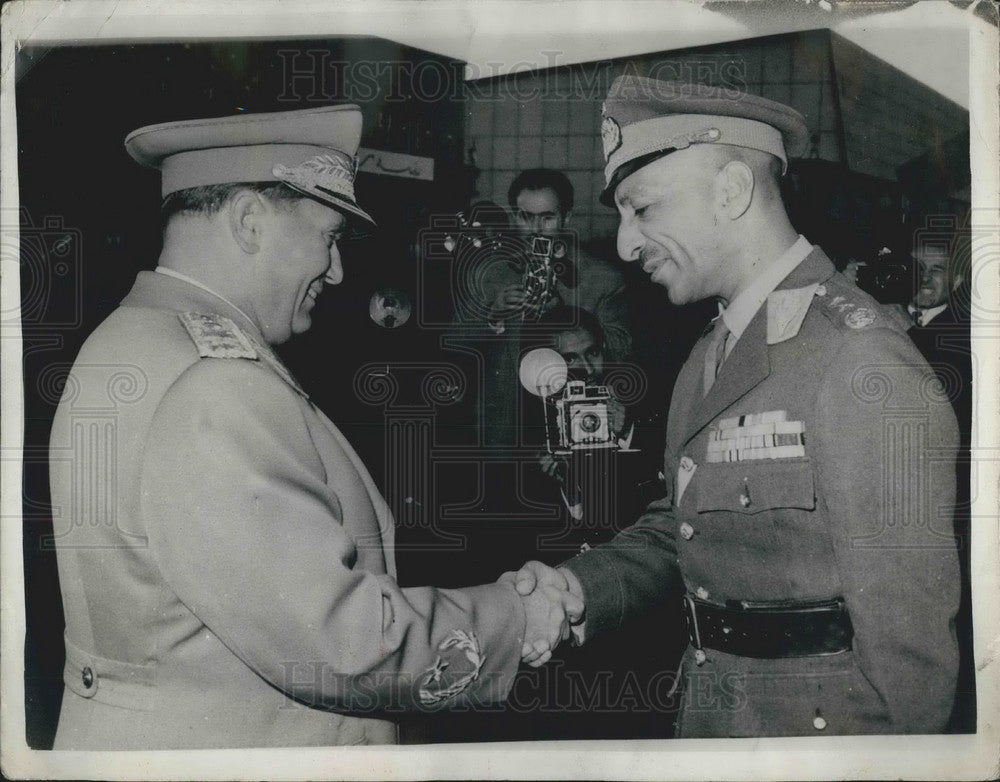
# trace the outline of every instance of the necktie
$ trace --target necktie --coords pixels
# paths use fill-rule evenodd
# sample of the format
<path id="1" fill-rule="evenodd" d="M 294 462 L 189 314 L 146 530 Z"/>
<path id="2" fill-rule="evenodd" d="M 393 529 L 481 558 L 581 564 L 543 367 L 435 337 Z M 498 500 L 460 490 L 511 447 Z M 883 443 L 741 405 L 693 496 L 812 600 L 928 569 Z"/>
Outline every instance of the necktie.
<path id="1" fill-rule="evenodd" d="M 714 383 L 725 356 L 726 339 L 731 333 L 720 316 L 716 321 L 711 342 L 705 355 L 704 376 L 704 387 L 706 396 Z"/>

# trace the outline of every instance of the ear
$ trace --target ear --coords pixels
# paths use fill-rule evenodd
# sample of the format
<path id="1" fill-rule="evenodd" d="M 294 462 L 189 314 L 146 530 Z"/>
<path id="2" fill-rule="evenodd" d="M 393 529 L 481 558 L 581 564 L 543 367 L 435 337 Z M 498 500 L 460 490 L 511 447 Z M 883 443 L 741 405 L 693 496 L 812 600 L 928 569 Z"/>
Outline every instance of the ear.
<path id="1" fill-rule="evenodd" d="M 957 291 L 961 285 L 965 282 L 965 278 L 964 274 L 958 273 L 953 276 L 952 284 L 951 288 L 952 292 Z"/>
<path id="2" fill-rule="evenodd" d="M 573 213 L 572 209 L 566 210 L 563 214 L 563 227 L 569 224 Z"/>
<path id="3" fill-rule="evenodd" d="M 719 204 L 722 214 L 726 215 L 730 220 L 736 220 L 746 212 L 752 201 L 755 183 L 753 171 L 746 163 L 736 160 L 730 160 L 721 170 L 717 176 L 717 182 L 719 186 Z"/>
<path id="4" fill-rule="evenodd" d="M 264 228 L 263 221 L 266 211 L 266 206 L 261 195 L 251 190 L 247 189 L 238 192 L 228 203 L 227 212 L 231 234 L 239 247 L 247 254 L 255 254 L 260 250 Z"/>

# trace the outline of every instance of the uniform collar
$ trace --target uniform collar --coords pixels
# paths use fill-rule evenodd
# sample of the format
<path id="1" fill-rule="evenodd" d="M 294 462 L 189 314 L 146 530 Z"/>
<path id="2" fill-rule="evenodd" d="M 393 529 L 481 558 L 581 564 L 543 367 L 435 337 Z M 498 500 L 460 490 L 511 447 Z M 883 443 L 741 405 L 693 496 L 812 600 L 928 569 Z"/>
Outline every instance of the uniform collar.
<path id="1" fill-rule="evenodd" d="M 243 311 L 227 300 L 191 278 L 173 272 L 168 274 L 143 271 L 137 277 L 132 289 L 120 305 L 125 307 L 150 308 L 175 312 L 181 315 L 188 313 L 223 316 L 229 319 L 234 327 L 252 342 L 257 358 L 263 360 L 291 387 L 305 399 L 310 398 L 264 338 L 261 332 Z"/>
<path id="2" fill-rule="evenodd" d="M 223 315 L 231 319 L 259 345 L 266 346 L 264 338 L 256 324 L 241 310 L 233 304 L 204 286 L 176 273 L 165 274 L 161 272 L 143 271 L 137 275 L 134 285 L 120 305 L 127 307 L 143 307 L 181 312 L 193 312 Z"/>
<path id="3" fill-rule="evenodd" d="M 738 294 L 728 307 L 720 307 L 720 315 L 732 336 L 727 344 L 727 353 L 731 351 L 732 347 L 746 329 L 768 297 L 815 248 L 800 234 L 796 241 L 775 261 L 764 268 L 751 284 Z"/>
<path id="4" fill-rule="evenodd" d="M 234 309 L 248 322 L 252 322 L 252 319 L 240 308 L 230 300 L 196 279 L 177 271 L 163 266 L 157 266 L 153 272 L 168 276 L 183 281 L 200 289 L 220 300 Z"/>

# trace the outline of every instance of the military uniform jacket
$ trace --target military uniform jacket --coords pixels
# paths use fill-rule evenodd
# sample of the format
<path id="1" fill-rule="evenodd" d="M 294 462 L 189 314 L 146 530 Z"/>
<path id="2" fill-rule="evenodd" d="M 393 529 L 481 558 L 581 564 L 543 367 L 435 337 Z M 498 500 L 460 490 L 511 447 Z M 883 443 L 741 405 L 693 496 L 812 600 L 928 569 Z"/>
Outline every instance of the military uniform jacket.
<path id="1" fill-rule="evenodd" d="M 144 271 L 125 301 L 87 340 L 71 372 L 54 423 L 51 446 L 51 480 L 59 572 L 66 619 L 65 689 L 55 746 L 64 749 L 296 746 L 395 742 L 394 708 L 439 708 L 462 700 L 503 701 L 517 669 L 525 620 L 519 597 L 508 584 L 463 589 L 399 588 L 394 578 L 393 519 L 363 465 L 337 428 L 312 404 L 245 317 L 213 296 L 183 281 Z"/>
<path id="2" fill-rule="evenodd" d="M 957 435 L 955 419 L 943 389 L 902 329 L 885 316 L 876 302 L 837 273 L 818 247 L 773 291 L 727 357 L 710 392 L 704 396 L 703 366 L 712 336 L 710 329 L 694 348 L 677 381 L 668 420 L 665 459 L 667 498 L 652 504 L 636 524 L 611 541 L 565 563 L 581 580 L 586 597 L 586 635 L 611 629 L 659 601 L 675 599 L 679 590 L 714 604 L 747 601 L 781 605 L 844 598 L 854 629 L 853 649 L 832 655 L 759 659 L 707 649 L 700 665 L 690 645 L 681 668 L 685 697 L 678 735 L 689 737 L 941 732 L 954 700 L 957 654 L 953 623 L 958 604 L 959 576 L 952 530 Z M 751 436 L 745 426 L 780 418 L 802 433 L 797 447 L 744 439 L 740 453 L 719 454 L 721 432 Z"/>

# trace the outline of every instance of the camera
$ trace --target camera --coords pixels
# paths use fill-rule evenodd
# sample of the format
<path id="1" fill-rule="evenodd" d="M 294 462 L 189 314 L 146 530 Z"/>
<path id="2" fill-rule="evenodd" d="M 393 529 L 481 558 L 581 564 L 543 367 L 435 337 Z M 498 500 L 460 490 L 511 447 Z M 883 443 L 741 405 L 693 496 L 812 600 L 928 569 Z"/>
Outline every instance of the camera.
<path id="1" fill-rule="evenodd" d="M 899 252 L 894 252 L 886 248 L 879 252 L 872 263 L 858 263 L 856 284 L 861 289 L 868 293 L 881 304 L 899 304 L 909 301 L 913 293 L 913 265 Z"/>
<path id="2" fill-rule="evenodd" d="M 449 302 L 457 317 L 457 324 L 477 324 L 488 318 L 497 292 L 497 279 L 507 284 L 519 279 L 526 295 L 518 315 L 523 324 L 532 326 L 557 298 L 557 281 L 572 289 L 577 285 L 576 269 L 572 261 L 577 238 L 573 232 L 562 230 L 552 235 L 523 234 L 510 225 L 508 211 L 488 202 L 480 202 L 466 212 L 432 216 L 430 226 L 419 233 L 420 277 L 420 321 L 422 326 L 456 328 L 456 323 L 450 316 L 442 318 L 429 311 L 429 303 L 442 298 L 441 291 L 446 286 L 450 292 Z"/>
<path id="3" fill-rule="evenodd" d="M 540 236 L 530 236 L 525 241 L 525 245 L 528 250 L 525 258 L 523 284 L 525 291 L 524 314 L 525 320 L 537 320 L 554 294 L 553 243 L 551 239 Z"/>
<path id="4" fill-rule="evenodd" d="M 602 385 L 588 385 L 583 381 L 568 381 L 559 399 L 555 400 L 556 415 L 560 448 L 571 450 L 616 447 L 616 441 L 609 423 L 608 400 L 612 397 L 607 387 Z"/>
<path id="5" fill-rule="evenodd" d="M 521 383 L 524 388 L 541 399 L 544 409 L 546 448 L 550 453 L 566 453 L 581 450 L 619 447 L 618 440 L 611 427 L 608 405 L 613 396 L 607 386 L 587 383 L 581 380 L 568 380 L 567 364 L 559 353 L 549 348 L 537 348 L 525 354 L 520 363 L 519 374 Z M 553 449 L 550 420 L 553 407 L 558 441 Z"/>

